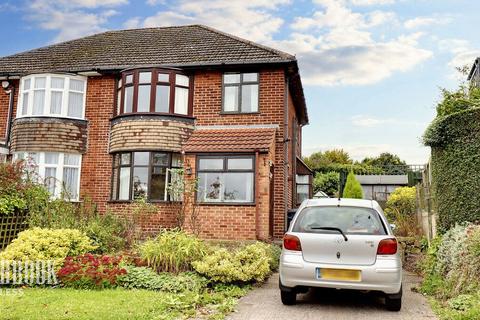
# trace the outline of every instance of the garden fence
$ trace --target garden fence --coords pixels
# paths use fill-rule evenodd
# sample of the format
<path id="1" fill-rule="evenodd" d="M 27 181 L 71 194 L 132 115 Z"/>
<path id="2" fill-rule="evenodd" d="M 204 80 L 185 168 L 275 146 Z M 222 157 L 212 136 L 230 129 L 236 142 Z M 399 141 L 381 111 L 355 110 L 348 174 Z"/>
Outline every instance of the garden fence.
<path id="1" fill-rule="evenodd" d="M 429 241 L 435 237 L 437 233 L 437 214 L 434 195 L 432 193 L 431 166 L 429 162 L 425 167 L 422 173 L 422 181 L 417 186 L 417 220 L 421 228 L 423 233 Z"/>
<path id="2" fill-rule="evenodd" d="M 7 214 L 9 215 L 0 214 L 0 250 L 2 250 L 11 243 L 13 239 L 15 239 L 18 233 L 24 230 L 28 227 L 27 217 L 28 213 L 26 212 L 17 212 L 14 214 Z"/>

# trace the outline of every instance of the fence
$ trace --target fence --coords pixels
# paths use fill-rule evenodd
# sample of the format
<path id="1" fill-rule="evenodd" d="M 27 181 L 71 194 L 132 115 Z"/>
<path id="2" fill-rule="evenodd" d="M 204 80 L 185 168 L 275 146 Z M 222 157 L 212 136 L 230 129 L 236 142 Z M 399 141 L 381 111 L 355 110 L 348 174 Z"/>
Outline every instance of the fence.
<path id="1" fill-rule="evenodd" d="M 0 213 L 0 250 L 2 250 L 9 244 L 10 244 L 13 239 L 15 239 L 18 233 L 24 230 L 28 227 L 27 217 L 28 213 L 24 212 L 17 212 L 14 214 L 5 215 Z"/>
<path id="2" fill-rule="evenodd" d="M 430 164 L 427 164 L 422 172 L 422 181 L 417 186 L 417 220 L 420 225 L 424 235 L 426 236 L 429 241 L 437 234 L 437 228 L 436 224 L 437 218 L 437 213 L 435 203 L 435 199 L 432 193 L 431 166 Z"/>

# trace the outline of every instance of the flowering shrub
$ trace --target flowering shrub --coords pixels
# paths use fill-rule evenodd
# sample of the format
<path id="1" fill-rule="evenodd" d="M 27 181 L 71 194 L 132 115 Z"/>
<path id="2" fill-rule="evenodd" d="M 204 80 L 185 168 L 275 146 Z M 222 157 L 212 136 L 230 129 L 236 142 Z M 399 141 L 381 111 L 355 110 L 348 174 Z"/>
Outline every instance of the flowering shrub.
<path id="1" fill-rule="evenodd" d="M 65 286 L 82 289 L 95 289 L 112 288 L 118 286 L 118 277 L 127 273 L 125 269 L 120 266 L 120 264 L 122 257 L 105 256 L 100 256 L 89 254 L 79 256 L 66 258 L 63 267 L 58 271 L 57 275 L 59 279 Z"/>
<path id="2" fill-rule="evenodd" d="M 215 281 L 225 283 L 240 282 L 263 281 L 278 264 L 273 256 L 277 252 L 264 243 L 259 242 L 246 246 L 245 247 L 234 251 L 230 251 L 226 249 L 220 249 L 209 255 L 206 255 L 202 260 L 193 262 L 192 265 L 197 272 L 206 276 Z"/>

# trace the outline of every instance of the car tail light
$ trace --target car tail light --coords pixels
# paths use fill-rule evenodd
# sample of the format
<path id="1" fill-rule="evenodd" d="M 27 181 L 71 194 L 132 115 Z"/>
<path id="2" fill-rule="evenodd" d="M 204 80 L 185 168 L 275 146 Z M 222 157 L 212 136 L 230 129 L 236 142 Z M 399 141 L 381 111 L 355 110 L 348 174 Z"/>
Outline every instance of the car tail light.
<path id="1" fill-rule="evenodd" d="M 388 238 L 390 239 L 385 239 L 381 240 L 378 246 L 377 253 L 379 255 L 391 255 L 396 254 L 397 250 L 397 240 L 393 238 Z"/>
<path id="2" fill-rule="evenodd" d="M 288 234 L 284 236 L 283 241 L 284 248 L 288 250 L 297 251 L 302 251 L 301 245 L 300 241 L 298 237 L 293 235 L 288 235 Z"/>

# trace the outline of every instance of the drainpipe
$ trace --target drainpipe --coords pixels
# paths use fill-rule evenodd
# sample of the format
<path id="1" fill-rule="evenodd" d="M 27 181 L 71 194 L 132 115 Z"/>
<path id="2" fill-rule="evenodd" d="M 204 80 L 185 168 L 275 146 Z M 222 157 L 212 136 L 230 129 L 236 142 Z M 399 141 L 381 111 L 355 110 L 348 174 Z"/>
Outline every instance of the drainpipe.
<path id="1" fill-rule="evenodd" d="M 285 83 L 284 108 L 284 165 L 284 222 L 284 231 L 286 230 L 287 222 L 288 197 L 288 186 L 289 188 L 288 179 L 288 167 L 289 163 L 288 152 L 288 145 L 289 139 L 288 135 L 289 109 L 288 97 L 289 93 L 289 80 L 287 76 Z"/>
<path id="2" fill-rule="evenodd" d="M 258 150 L 256 151 L 255 152 L 255 175 L 254 179 L 255 183 L 255 214 L 255 221 L 256 239 L 260 241 L 260 210 L 259 206 L 260 202 L 259 195 L 260 194 L 259 189 L 259 165 L 260 163 L 259 158 L 259 154 Z"/>
<path id="3" fill-rule="evenodd" d="M 10 84 L 9 87 L 5 88 L 5 92 L 10 95 L 9 96 L 9 102 L 7 119 L 7 123 L 5 136 L 6 138 L 5 143 L 5 147 L 9 148 L 8 147 L 10 143 L 10 138 L 12 122 L 13 107 L 14 103 L 14 98 L 15 88 L 14 86 Z"/>

